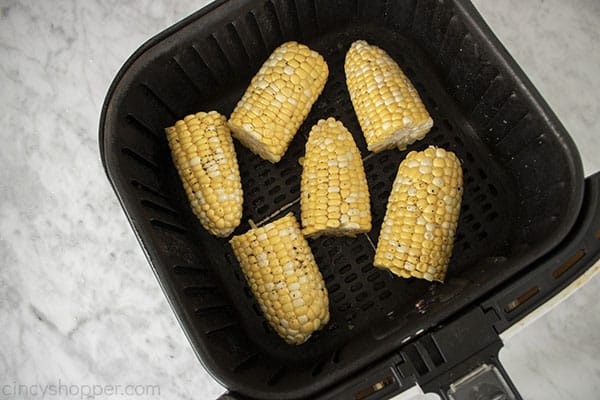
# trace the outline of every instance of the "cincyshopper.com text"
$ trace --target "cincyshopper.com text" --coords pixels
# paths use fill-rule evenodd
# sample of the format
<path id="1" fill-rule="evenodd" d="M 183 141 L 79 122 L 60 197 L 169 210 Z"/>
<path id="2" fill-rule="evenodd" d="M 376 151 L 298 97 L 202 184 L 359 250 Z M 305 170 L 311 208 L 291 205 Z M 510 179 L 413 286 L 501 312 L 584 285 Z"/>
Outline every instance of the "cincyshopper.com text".
<path id="1" fill-rule="evenodd" d="M 38 398 L 42 399 L 56 397 L 92 400 L 93 399 L 101 399 L 112 396 L 127 397 L 141 397 L 146 398 L 154 396 L 160 397 L 160 385 L 137 385 L 129 384 L 125 385 L 117 384 L 113 385 L 107 384 L 103 385 L 99 384 L 73 384 L 65 383 L 59 379 L 56 383 L 40 384 L 0 383 L 0 399 L 23 398 Z"/>

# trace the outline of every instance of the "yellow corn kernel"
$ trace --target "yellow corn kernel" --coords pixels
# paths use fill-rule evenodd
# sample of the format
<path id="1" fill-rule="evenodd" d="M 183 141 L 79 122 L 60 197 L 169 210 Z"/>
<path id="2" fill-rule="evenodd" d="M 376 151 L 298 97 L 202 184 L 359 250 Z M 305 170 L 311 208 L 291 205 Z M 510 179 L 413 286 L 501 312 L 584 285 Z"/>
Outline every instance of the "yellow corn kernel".
<path id="1" fill-rule="evenodd" d="M 351 134 L 342 123 L 331 117 L 326 120 L 320 120 L 311 130 L 306 146 L 301 183 L 301 215 L 304 235 L 308 237 L 317 237 L 322 235 L 343 236 L 351 236 L 370 231 L 371 227 L 370 199 L 367 182 L 360 153 Z"/>
<path id="2" fill-rule="evenodd" d="M 174 126 L 165 129 L 174 162 L 193 211 L 205 229 L 215 236 L 226 237 L 240 224 L 243 204 L 243 195 L 237 159 L 233 142 L 225 117 L 215 111 L 203 112 L 186 116 L 183 120 L 177 121 Z"/>
<path id="3" fill-rule="evenodd" d="M 433 125 L 433 121 L 421 100 L 417 91 L 398 65 L 383 49 L 360 40 L 354 42 L 346 54 L 345 63 L 346 82 L 352 103 L 368 146 L 369 151 L 377 152 L 394 147 L 404 150 L 407 146 L 424 137 L 429 131 Z"/>
<path id="4" fill-rule="evenodd" d="M 460 162 L 453 152 L 431 146 L 422 152 L 411 151 L 401 163 L 389 197 L 386 211 L 378 242 L 373 266 L 390 269 L 394 274 L 407 278 L 414 277 L 443 282 L 452 251 L 461 203 L 463 182 Z M 438 175 L 431 173 L 434 165 L 441 169 L 442 173 Z"/>
<path id="5" fill-rule="evenodd" d="M 301 233 L 299 225 L 293 213 L 289 214 L 264 226 L 252 229 L 241 235 L 235 236 L 229 241 L 249 285 L 269 324 L 287 343 L 299 345 L 307 341 L 314 331 L 321 329 L 329 320 L 329 307 L 328 292 L 309 245 Z"/>
<path id="6" fill-rule="evenodd" d="M 251 81 L 249 86 L 230 116 L 229 123 L 233 136 L 257 155 L 273 163 L 278 162 L 284 154 L 300 126 L 307 116 L 312 106 L 324 88 L 328 75 L 328 67 L 322 56 L 303 45 L 296 42 L 286 42 L 277 48 L 266 61 Z"/>

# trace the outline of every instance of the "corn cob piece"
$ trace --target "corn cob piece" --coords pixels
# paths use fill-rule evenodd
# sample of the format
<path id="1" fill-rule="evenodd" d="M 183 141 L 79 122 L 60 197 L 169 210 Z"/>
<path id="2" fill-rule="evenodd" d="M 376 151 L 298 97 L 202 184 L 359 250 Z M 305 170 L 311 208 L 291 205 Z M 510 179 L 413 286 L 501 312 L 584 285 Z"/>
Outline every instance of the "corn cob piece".
<path id="1" fill-rule="evenodd" d="M 243 204 L 243 195 L 237 159 L 233 142 L 225 117 L 214 111 L 206 113 L 202 112 L 186 116 L 183 120 L 177 121 L 174 126 L 165 129 L 174 162 L 193 211 L 205 229 L 214 236 L 226 237 L 240 224 Z"/>
<path id="2" fill-rule="evenodd" d="M 286 42 L 275 50 L 252 79 L 248 88 L 230 116 L 229 123 L 234 136 L 254 153 L 273 163 L 278 162 L 286 151 L 291 141 L 324 87 L 328 76 L 328 67 L 322 56 L 304 45 L 294 42 Z"/>
<path id="3" fill-rule="evenodd" d="M 360 153 L 351 134 L 342 123 L 331 117 L 326 120 L 320 120 L 311 130 L 306 146 L 301 183 L 301 211 L 303 234 L 308 237 L 317 237 L 322 235 L 343 236 L 351 236 L 370 231 L 371 227 L 370 200 L 367 182 Z"/>
<path id="4" fill-rule="evenodd" d="M 411 151 L 401 163 L 388 201 L 387 208 L 378 242 L 373 266 L 390 269 L 395 274 L 405 278 L 414 277 L 443 282 L 452 250 L 459 214 L 462 195 L 462 170 L 458 159 L 453 152 L 431 146 L 422 152 Z"/>
<path id="5" fill-rule="evenodd" d="M 345 62 L 346 81 L 351 100 L 370 151 L 376 152 L 395 147 L 404 150 L 407 146 L 424 137 L 432 127 L 433 121 L 421 100 L 417 91 L 398 65 L 383 49 L 360 40 L 353 43 L 346 55 Z"/>
<path id="6" fill-rule="evenodd" d="M 262 227 L 254 228 L 241 235 L 235 236 L 229 241 L 247 281 L 267 320 L 271 326 L 287 343 L 299 345 L 309 339 L 313 332 L 320 329 L 329 321 L 328 294 L 325 284 L 306 239 L 302 235 L 299 225 L 294 214 L 290 213 L 283 217 Z"/>

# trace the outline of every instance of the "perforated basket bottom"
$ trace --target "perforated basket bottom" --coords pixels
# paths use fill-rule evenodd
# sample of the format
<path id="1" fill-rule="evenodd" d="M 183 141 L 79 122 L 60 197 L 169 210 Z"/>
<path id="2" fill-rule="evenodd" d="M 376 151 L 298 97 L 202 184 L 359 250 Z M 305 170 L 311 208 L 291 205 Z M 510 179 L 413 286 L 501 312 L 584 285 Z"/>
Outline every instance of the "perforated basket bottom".
<path id="1" fill-rule="evenodd" d="M 476 261 L 503 254 L 507 246 L 508 221 L 513 220 L 511 212 L 514 195 L 511 183 L 474 133 L 444 90 L 438 76 L 421 51 L 405 38 L 373 26 L 361 26 L 349 31 L 334 31 L 306 43 L 325 57 L 330 69 L 330 77 L 324 90 L 281 162 L 273 165 L 261 159 L 236 142 L 244 193 L 244 215 L 242 224 L 235 234 L 248 230 L 248 220 L 264 223 L 292 211 L 299 218 L 299 199 L 301 167 L 297 161 L 304 153 L 304 147 L 310 127 L 320 119 L 332 116 L 342 121 L 353 134 L 363 156 L 372 202 L 373 229 L 369 234 L 351 238 L 321 238 L 309 241 L 329 291 L 331 320 L 325 329 L 313 335 L 309 342 L 299 347 L 287 346 L 267 324 L 246 283 L 227 241 L 212 238 L 199 230 L 199 238 L 208 250 L 208 262 L 221 279 L 248 336 L 262 351 L 283 362 L 308 362 L 333 352 L 358 333 L 379 322 L 407 312 L 415 312 L 415 306 L 435 293 L 436 284 L 414 279 L 402 279 L 372 266 L 374 251 L 392 183 L 399 164 L 407 153 L 394 150 L 373 154 L 368 152 L 347 93 L 343 68 L 345 54 L 353 40 L 364 39 L 385 49 L 396 59 L 415 85 L 434 120 L 434 127 L 425 139 L 412 146 L 408 150 L 421 150 L 432 144 L 454 151 L 462 161 L 465 188 L 456 241 L 445 285 L 450 287 L 463 285 L 462 272 L 476 266 Z M 205 106 L 229 114 L 245 88 L 246 80 Z M 199 286 L 189 285 L 190 273 L 201 271 L 192 268 L 177 275 L 188 282 L 186 293 L 190 296 L 201 296 L 207 292 L 199 279 Z M 171 168 L 169 182 L 180 204 L 186 201 L 175 173 Z M 233 312 L 228 304 L 220 311 Z M 165 148 L 164 162 L 169 163 L 168 153 Z M 212 306 L 210 318 L 216 317 Z M 194 220 L 190 211 L 188 218 Z"/>

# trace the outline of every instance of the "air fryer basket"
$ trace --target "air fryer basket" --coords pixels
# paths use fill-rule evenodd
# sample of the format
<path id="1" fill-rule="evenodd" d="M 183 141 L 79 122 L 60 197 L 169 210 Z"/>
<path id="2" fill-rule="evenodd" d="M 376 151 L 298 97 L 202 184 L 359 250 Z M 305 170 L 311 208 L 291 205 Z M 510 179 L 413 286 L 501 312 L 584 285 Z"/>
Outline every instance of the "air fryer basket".
<path id="1" fill-rule="evenodd" d="M 527 266 L 558 244 L 574 224 L 582 202 L 583 178 L 579 156 L 568 134 L 467 0 L 346 1 L 270 0 L 228 0 L 214 3 L 150 40 L 135 53 L 120 71 L 107 95 L 101 120 L 100 143 L 105 170 L 153 268 L 199 359 L 217 380 L 233 391 L 257 398 L 288 398 L 312 396 L 375 362 L 419 333 L 430 330 L 503 283 L 525 271 Z M 214 109 L 228 116 L 254 73 L 277 45 L 295 39 L 322 53 L 329 66 L 331 75 L 323 92 L 280 163 L 273 165 L 261 159 L 236 142 L 244 192 L 244 217 L 235 234 L 248 230 L 248 220 L 267 221 L 292 210 L 299 217 L 300 164 L 308 131 L 318 119 L 333 116 L 341 120 L 353 134 L 362 154 L 372 197 L 373 230 L 368 234 L 354 238 L 320 238 L 310 242 L 330 293 L 331 322 L 302 346 L 288 346 L 269 328 L 247 286 L 226 239 L 216 239 L 205 232 L 191 213 L 172 162 L 163 129 L 191 112 Z M 433 118 L 435 126 L 426 138 L 408 149 L 419 150 L 433 144 L 455 151 L 463 163 L 465 187 L 457 238 L 445 285 L 397 278 L 372 266 L 373 254 L 393 179 L 405 151 L 368 152 L 348 96 L 343 70 L 345 52 L 356 39 L 364 39 L 387 50 L 413 81 Z"/>

